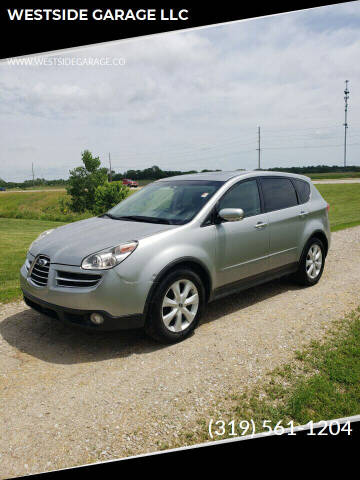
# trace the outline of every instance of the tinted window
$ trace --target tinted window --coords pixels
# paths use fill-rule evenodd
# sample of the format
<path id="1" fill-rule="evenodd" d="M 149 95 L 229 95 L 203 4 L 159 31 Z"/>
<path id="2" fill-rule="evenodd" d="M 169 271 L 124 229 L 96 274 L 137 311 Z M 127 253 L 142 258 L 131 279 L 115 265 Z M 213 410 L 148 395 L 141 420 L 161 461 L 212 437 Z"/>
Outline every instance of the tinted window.
<path id="1" fill-rule="evenodd" d="M 297 205 L 297 199 L 295 190 L 290 180 L 286 178 L 261 178 L 262 185 L 262 189 L 264 197 L 266 211 L 272 211 L 287 208 L 292 206 Z"/>
<path id="2" fill-rule="evenodd" d="M 239 183 L 230 189 L 222 198 L 219 203 L 219 210 L 223 208 L 241 208 L 244 212 L 246 217 L 252 216 L 261 213 L 260 201 L 257 183 L 256 180 L 252 180 Z"/>
<path id="3" fill-rule="evenodd" d="M 301 180 L 295 179 L 293 179 L 297 193 L 298 193 L 299 203 L 305 203 L 309 200 L 310 194 L 310 185 L 306 182 Z"/>

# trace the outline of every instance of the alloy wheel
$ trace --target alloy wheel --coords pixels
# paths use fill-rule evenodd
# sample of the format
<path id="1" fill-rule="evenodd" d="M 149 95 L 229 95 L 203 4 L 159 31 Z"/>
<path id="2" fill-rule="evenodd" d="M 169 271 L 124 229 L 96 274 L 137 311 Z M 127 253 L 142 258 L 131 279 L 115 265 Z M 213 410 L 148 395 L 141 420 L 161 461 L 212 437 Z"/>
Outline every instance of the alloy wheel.
<path id="1" fill-rule="evenodd" d="M 306 261 L 306 272 L 308 277 L 312 280 L 317 278 L 321 271 L 323 260 L 322 250 L 318 244 L 314 243 L 310 247 L 307 254 Z"/>
<path id="2" fill-rule="evenodd" d="M 172 332 L 180 332 L 186 329 L 194 321 L 199 305 L 199 295 L 198 290 L 194 283 L 187 279 L 181 279 L 173 283 L 168 289 L 163 299 L 161 310 L 162 320 L 166 328 Z"/>

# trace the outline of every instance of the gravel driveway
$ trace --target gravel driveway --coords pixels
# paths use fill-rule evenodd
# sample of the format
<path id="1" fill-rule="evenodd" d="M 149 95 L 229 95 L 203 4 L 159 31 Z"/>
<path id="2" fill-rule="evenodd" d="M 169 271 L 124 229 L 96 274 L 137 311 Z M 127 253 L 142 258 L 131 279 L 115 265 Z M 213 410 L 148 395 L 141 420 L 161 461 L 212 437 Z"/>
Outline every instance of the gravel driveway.
<path id="1" fill-rule="evenodd" d="M 96 335 L 74 330 L 29 310 L 22 302 L 0 306 L 0 383 L 1 391 L 0 414 L 0 477 L 9 477 L 157 450 L 164 443 L 170 443 L 183 431 L 189 431 L 199 418 L 208 419 L 208 411 L 220 399 L 235 391 L 240 393 L 245 387 L 261 380 L 265 372 L 291 359 L 296 349 L 325 334 L 331 323 L 359 304 L 360 254 L 360 226 L 333 234 L 333 242 L 321 282 L 316 287 L 301 289 L 284 279 L 264 285 L 210 304 L 202 323 L 194 335 L 182 343 L 171 346 L 160 346 L 137 332 L 124 332 Z"/>

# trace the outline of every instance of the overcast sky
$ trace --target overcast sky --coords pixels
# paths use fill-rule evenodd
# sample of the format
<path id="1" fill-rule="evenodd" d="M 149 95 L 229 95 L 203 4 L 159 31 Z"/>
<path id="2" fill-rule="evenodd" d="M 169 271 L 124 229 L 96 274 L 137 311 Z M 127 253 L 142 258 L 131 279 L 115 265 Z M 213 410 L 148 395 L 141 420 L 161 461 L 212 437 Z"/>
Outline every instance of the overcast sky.
<path id="1" fill-rule="evenodd" d="M 35 177 L 67 178 L 69 169 L 81 164 L 81 152 L 88 148 L 107 165 L 110 151 L 113 168 L 116 172 L 157 165 L 164 169 L 189 170 L 206 168 L 227 170 L 257 168 L 257 126 L 261 125 L 262 149 L 262 167 L 315 165 L 320 164 L 341 165 L 343 161 L 344 81 L 350 79 L 348 164 L 360 165 L 360 1 L 185 32 L 178 32 L 67 51 L 59 56 L 65 57 L 126 59 L 124 66 L 16 66 L 0 63 L 0 177 L 8 181 L 21 181 L 31 177 L 31 163 L 35 162 Z"/>

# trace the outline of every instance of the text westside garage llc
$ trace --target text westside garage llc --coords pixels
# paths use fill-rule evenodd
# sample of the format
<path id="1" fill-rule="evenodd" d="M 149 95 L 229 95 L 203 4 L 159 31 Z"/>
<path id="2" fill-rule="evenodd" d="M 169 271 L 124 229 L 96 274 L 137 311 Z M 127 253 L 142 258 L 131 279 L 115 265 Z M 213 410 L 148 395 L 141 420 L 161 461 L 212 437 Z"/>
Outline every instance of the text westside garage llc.
<path id="1" fill-rule="evenodd" d="M 173 9 L 169 8 L 161 9 L 96 9 L 92 10 L 86 9 L 63 9 L 7 9 L 8 16 L 11 21 L 85 21 L 89 20 L 100 21 L 152 21 L 156 20 L 165 21 L 185 21 L 189 20 L 189 9 Z"/>

